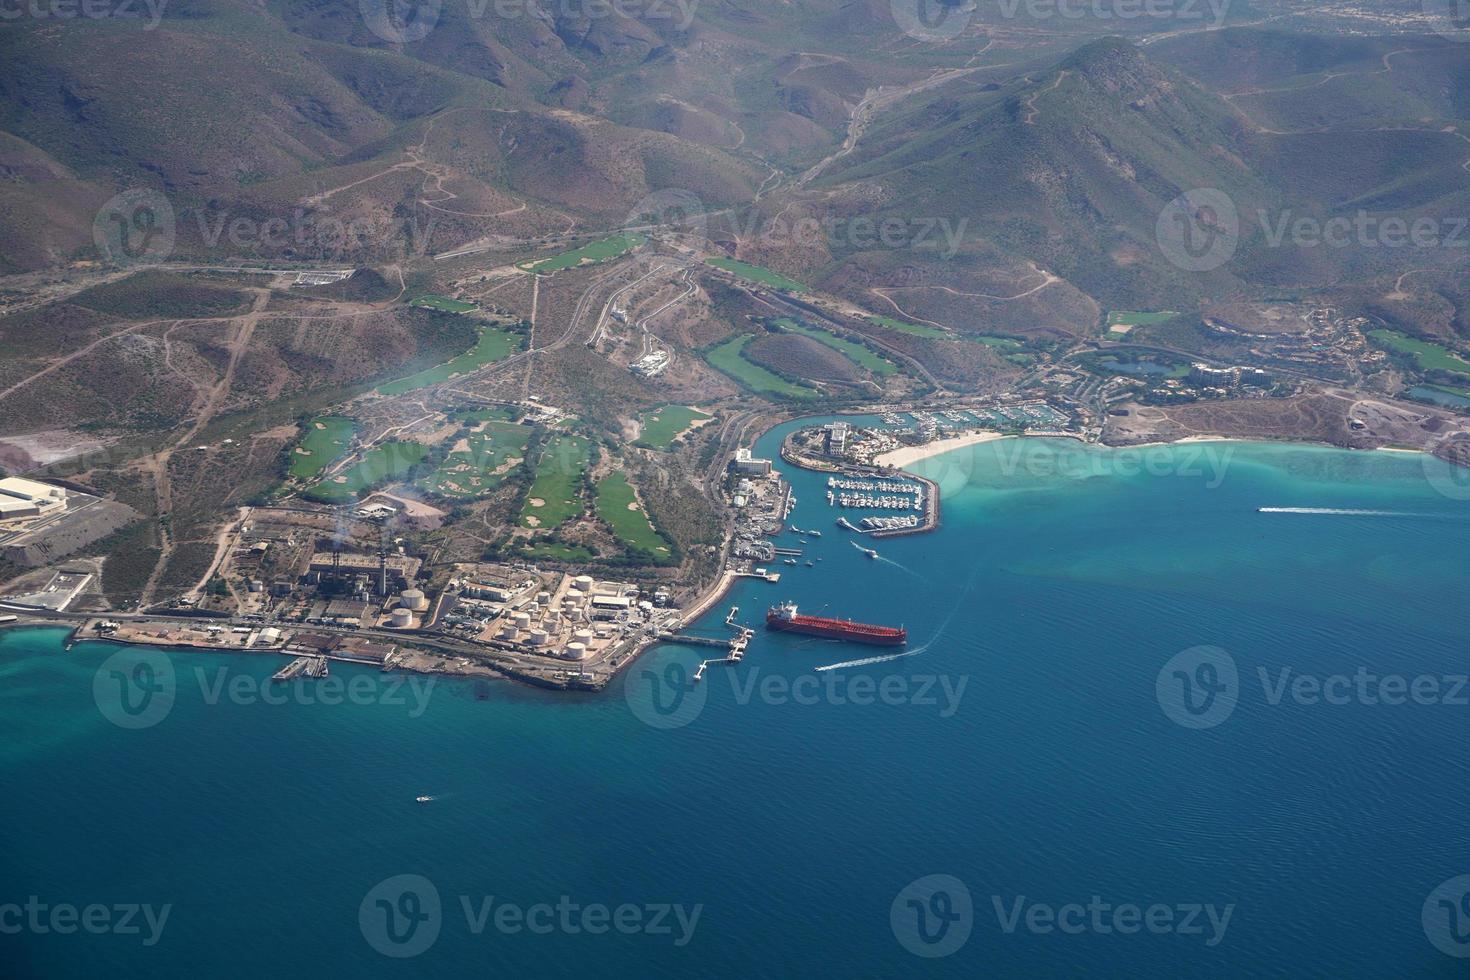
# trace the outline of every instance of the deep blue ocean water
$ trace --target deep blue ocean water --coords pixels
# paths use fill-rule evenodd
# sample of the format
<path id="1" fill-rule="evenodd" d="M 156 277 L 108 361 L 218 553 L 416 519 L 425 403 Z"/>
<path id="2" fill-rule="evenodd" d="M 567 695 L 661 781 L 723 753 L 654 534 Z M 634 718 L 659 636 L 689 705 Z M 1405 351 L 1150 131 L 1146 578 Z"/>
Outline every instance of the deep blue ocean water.
<path id="1" fill-rule="evenodd" d="M 816 568 L 781 566 L 781 584 L 743 583 L 700 626 L 713 635 L 732 604 L 754 625 L 774 600 L 910 629 L 912 657 L 817 673 L 814 667 L 881 655 L 880 650 L 760 633 L 741 666 L 714 666 L 698 688 L 680 686 L 704 652 L 671 645 L 654 650 L 606 694 L 578 696 L 440 680 L 426 694 L 364 669 L 333 665 L 333 678 L 361 686 L 341 704 L 267 702 L 255 696 L 278 661 L 195 652 L 165 657 L 177 694 L 155 725 L 119 728 L 109 685 L 157 653 L 92 643 L 62 653 L 60 631 L 0 632 L 0 932 L 13 923 L 3 903 L 171 907 L 160 935 L 1 933 L 3 976 L 601 975 L 606 976 L 1454 976 L 1465 968 L 1433 945 L 1421 915 L 1436 885 L 1470 871 L 1468 706 L 1453 677 L 1470 671 L 1465 609 L 1470 592 L 1470 495 L 1440 463 L 1413 455 L 1243 444 L 1194 444 L 1126 454 L 1065 442 L 1005 440 L 918 464 L 946 488 L 939 533 L 875 543 L 883 559 L 864 558 L 825 503 L 824 477 L 796 472 L 796 525 L 824 532 L 804 548 Z M 1045 930 L 1045 910 L 1086 903 L 1163 908 L 1152 931 Z M 1359 672 L 1439 684 L 1429 703 L 1381 704 L 1331 678 Z M 547 934 L 495 924 L 494 909 L 527 910 L 566 897 L 578 913 L 530 913 Z M 594 935 L 581 927 L 581 908 L 625 906 L 625 928 Z M 659 907 L 700 908 L 691 931 Z M 1272 696 L 1284 671 L 1308 686 Z M 1231 914 L 1224 929 L 1212 928 L 1203 907 Z M 948 875 L 937 897 L 915 880 Z M 1343 697 L 1311 699 L 1312 679 Z M 492 916 L 477 933 L 474 918 L 489 899 Z M 783 427 L 757 447 L 773 455 Z"/>

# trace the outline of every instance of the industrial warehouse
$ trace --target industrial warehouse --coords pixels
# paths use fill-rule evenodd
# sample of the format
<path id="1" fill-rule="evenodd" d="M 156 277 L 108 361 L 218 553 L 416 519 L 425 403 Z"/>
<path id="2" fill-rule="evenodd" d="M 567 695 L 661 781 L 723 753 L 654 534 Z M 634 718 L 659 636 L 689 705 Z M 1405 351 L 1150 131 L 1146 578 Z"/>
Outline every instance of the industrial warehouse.
<path id="1" fill-rule="evenodd" d="M 58 560 L 105 537 L 135 520 L 138 515 L 126 505 L 57 485 L 16 477 L 0 478 L 0 559 L 24 567 L 39 567 Z"/>

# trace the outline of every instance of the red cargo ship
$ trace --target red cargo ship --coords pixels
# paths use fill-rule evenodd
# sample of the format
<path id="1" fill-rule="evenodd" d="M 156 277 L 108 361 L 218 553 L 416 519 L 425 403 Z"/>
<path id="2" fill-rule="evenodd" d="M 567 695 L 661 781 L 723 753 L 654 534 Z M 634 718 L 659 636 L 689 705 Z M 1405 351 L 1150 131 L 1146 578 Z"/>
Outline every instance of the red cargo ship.
<path id="1" fill-rule="evenodd" d="M 907 629 L 863 624 L 848 620 L 804 615 L 798 615 L 796 603 L 789 602 L 769 608 L 766 620 L 768 629 L 881 646 L 903 646 L 907 640 Z"/>

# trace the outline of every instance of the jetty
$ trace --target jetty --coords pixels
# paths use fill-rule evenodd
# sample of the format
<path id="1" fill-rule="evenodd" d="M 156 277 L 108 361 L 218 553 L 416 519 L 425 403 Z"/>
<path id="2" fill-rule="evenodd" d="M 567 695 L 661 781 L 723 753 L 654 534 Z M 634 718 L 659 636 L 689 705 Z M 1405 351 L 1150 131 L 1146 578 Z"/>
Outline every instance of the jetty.
<path id="1" fill-rule="evenodd" d="M 299 677 L 320 678 L 328 676 L 328 664 L 326 656 L 314 655 L 297 656 L 289 663 L 273 674 L 271 678 L 272 682 L 285 682 Z"/>
<path id="2" fill-rule="evenodd" d="M 696 683 L 702 679 L 709 666 L 713 664 L 735 664 L 742 660 L 755 631 L 738 623 L 736 618 L 739 612 L 739 606 L 732 606 L 724 621 L 724 625 L 733 631 L 733 635 L 727 639 L 684 634 L 672 632 L 659 634 L 658 638 L 665 641 L 690 645 L 723 648 L 727 651 L 725 656 L 703 660 L 698 666 L 691 680 Z"/>

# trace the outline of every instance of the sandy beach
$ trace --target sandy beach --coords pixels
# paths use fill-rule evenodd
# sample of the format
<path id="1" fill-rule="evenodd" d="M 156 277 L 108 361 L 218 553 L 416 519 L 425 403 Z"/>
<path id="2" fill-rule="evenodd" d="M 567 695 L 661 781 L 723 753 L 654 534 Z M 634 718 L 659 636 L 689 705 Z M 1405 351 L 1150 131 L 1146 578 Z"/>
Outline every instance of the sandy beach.
<path id="1" fill-rule="evenodd" d="M 874 460 L 875 464 L 902 468 L 923 459 L 968 446 L 975 445 L 1008 437 L 1000 433 L 986 431 L 972 433 L 934 441 L 920 446 L 904 447 L 877 456 Z"/>

